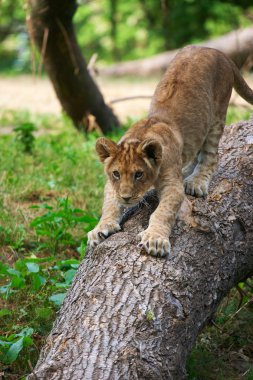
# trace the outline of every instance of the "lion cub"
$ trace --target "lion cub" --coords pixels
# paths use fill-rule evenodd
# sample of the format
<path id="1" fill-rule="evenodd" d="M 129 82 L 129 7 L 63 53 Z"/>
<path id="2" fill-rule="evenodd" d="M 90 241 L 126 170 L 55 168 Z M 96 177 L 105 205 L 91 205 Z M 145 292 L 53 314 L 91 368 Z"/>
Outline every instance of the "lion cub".
<path id="1" fill-rule="evenodd" d="M 138 203 L 149 189 L 156 188 L 159 199 L 159 205 L 150 218 L 148 228 L 140 234 L 141 244 L 148 253 L 155 256 L 164 256 L 170 253 L 170 245 L 169 238 L 177 213 L 184 198 L 184 189 L 187 194 L 202 196 L 207 194 L 209 182 L 216 166 L 218 157 L 217 153 L 219 140 L 223 131 L 227 109 L 233 87 L 247 101 L 253 105 L 253 92 L 246 83 L 234 63 L 219 51 L 208 48 L 190 46 L 181 50 L 170 64 L 165 74 L 158 85 L 152 99 L 148 118 L 140 121 L 131 127 L 117 144 L 104 137 L 97 139 L 96 149 L 102 163 L 103 162 L 108 179 L 105 188 L 105 194 L 101 220 L 94 230 L 88 233 L 89 246 L 93 247 L 100 243 L 107 236 L 120 230 L 121 206 L 129 207 Z M 183 173 L 189 172 L 192 167 L 191 174 L 186 177 L 183 183 Z"/>

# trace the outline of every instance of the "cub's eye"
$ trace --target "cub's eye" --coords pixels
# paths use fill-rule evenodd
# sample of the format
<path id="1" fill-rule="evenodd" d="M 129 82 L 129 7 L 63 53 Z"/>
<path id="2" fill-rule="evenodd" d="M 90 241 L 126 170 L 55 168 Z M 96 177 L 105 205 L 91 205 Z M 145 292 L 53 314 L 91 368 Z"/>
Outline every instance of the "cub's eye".
<path id="1" fill-rule="evenodd" d="M 115 179 L 119 180 L 120 178 L 120 173 L 117 171 L 113 171 L 112 174 Z"/>
<path id="2" fill-rule="evenodd" d="M 141 171 L 137 171 L 134 176 L 136 180 L 138 180 L 142 178 L 143 174 L 143 172 Z"/>

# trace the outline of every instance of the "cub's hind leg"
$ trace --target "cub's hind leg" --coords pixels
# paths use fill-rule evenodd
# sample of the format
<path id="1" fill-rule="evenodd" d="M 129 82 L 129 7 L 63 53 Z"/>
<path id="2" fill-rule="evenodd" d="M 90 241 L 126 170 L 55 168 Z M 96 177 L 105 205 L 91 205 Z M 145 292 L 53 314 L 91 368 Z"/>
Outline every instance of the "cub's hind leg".
<path id="1" fill-rule="evenodd" d="M 185 192 L 188 194 L 198 196 L 206 196 L 208 192 L 208 189 L 211 178 L 217 164 L 218 158 L 218 149 L 219 141 L 223 131 L 224 125 L 224 120 L 219 120 L 210 129 L 203 145 L 198 156 L 198 162 L 192 174 L 185 178 L 184 182 L 185 188 Z"/>

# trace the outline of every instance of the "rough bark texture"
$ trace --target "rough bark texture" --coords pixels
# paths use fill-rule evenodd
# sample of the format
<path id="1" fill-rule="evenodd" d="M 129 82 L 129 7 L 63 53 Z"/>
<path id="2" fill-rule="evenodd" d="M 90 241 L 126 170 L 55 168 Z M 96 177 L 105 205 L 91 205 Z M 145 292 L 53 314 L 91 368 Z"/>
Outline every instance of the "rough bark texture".
<path id="1" fill-rule="evenodd" d="M 87 115 L 90 114 L 94 115 L 97 123 L 103 132 L 110 132 L 113 128 L 119 125 L 118 119 L 104 102 L 103 97 L 89 73 L 87 69 L 87 65 L 78 46 L 72 21 L 77 5 L 75 0 L 30 0 L 29 4 L 30 15 L 28 19 L 28 25 L 31 37 L 36 43 L 41 53 L 45 68 L 53 84 L 54 88 L 63 108 L 71 118 L 78 129 L 85 129 L 87 126 Z"/>
<path id="2" fill-rule="evenodd" d="M 124 218 L 123 231 L 108 238 L 92 252 L 88 252 L 86 258 L 82 263 L 68 293 L 34 371 L 28 379 L 90 380 L 142 379 L 153 380 L 164 379 L 182 380 L 185 376 L 185 363 L 200 331 L 213 315 L 220 301 L 234 285 L 253 274 L 253 231 L 252 226 L 253 154 L 253 120 L 226 128 L 220 148 L 220 163 L 211 185 L 210 193 L 207 199 L 197 199 L 189 197 L 192 204 L 192 213 L 177 222 L 172 235 L 172 257 L 161 259 L 148 256 L 137 248 L 137 233 L 147 226 L 150 213 L 155 209 L 157 202 L 153 195 L 148 196 L 142 207 L 138 208 L 134 216 Z"/>
<path id="3" fill-rule="evenodd" d="M 240 30 L 236 30 L 216 39 L 206 41 L 195 45 L 208 47 L 217 49 L 221 51 L 231 58 L 236 63 L 238 67 L 242 67 L 249 56 L 253 54 L 253 27 Z M 163 72 L 167 69 L 169 63 L 174 57 L 177 54 L 178 50 L 173 50 L 153 56 L 153 57 L 126 62 L 115 64 L 111 66 L 99 69 L 99 71 L 102 75 L 113 76 L 136 75 L 146 76 L 152 74 Z"/>

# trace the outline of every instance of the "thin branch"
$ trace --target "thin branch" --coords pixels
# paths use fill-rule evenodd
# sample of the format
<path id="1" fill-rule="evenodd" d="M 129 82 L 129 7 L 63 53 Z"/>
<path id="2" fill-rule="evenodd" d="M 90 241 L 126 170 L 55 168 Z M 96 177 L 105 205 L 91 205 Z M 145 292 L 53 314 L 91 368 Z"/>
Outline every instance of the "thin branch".
<path id="1" fill-rule="evenodd" d="M 36 47 L 33 31 L 32 25 L 32 21 L 29 14 L 28 16 L 27 14 L 26 21 L 27 27 L 30 37 L 29 42 L 30 40 L 31 48 L 31 60 L 32 72 L 34 79 L 36 76 L 36 57 L 35 53 L 36 51 Z"/>
<path id="2" fill-rule="evenodd" d="M 226 323 L 231 321 L 242 309 L 246 308 L 249 304 L 253 303 L 253 298 L 252 296 L 249 300 L 236 311 L 224 324 L 226 324 Z"/>
<path id="3" fill-rule="evenodd" d="M 244 296 L 248 296 L 248 293 L 244 291 L 244 290 L 239 287 L 239 285 L 235 285 L 237 286 L 235 287 L 237 290 L 239 294 L 240 299 L 239 300 L 238 309 L 240 309 L 241 308 Z"/>
<path id="4" fill-rule="evenodd" d="M 94 76 L 98 74 L 98 71 L 95 66 L 97 58 L 98 58 L 98 54 L 96 53 L 94 53 L 91 57 L 89 62 L 88 63 L 87 68 L 90 74 Z"/>
<path id="5" fill-rule="evenodd" d="M 42 46 L 41 50 L 41 54 L 39 63 L 38 74 L 40 75 L 42 71 L 42 65 L 44 61 L 47 45 L 48 38 L 49 34 L 49 28 L 45 28 L 44 30 Z"/>
<path id="6" fill-rule="evenodd" d="M 34 368 L 33 367 L 30 360 L 28 360 L 28 365 L 31 371 L 31 372 L 36 380 L 40 380 L 39 379 L 35 372 L 34 373 Z"/>
<path id="7" fill-rule="evenodd" d="M 114 104 L 119 102 L 131 100 L 138 99 L 151 99 L 152 97 L 152 95 L 146 95 L 148 96 L 142 95 L 135 95 L 137 96 L 132 96 L 120 98 L 114 99 L 109 102 L 110 104 Z"/>
<path id="8" fill-rule="evenodd" d="M 68 34 L 64 26 L 61 21 L 57 18 L 56 17 L 56 21 L 62 33 L 69 51 L 70 57 L 74 67 L 74 72 L 76 75 L 78 74 L 80 70 L 75 56 L 72 50 L 72 46 L 70 41 L 69 38 Z"/>

